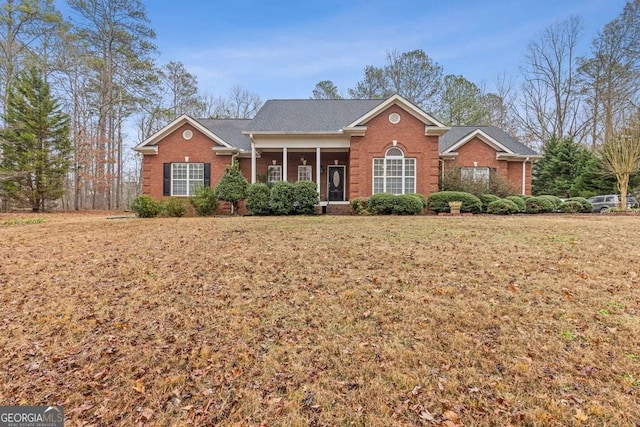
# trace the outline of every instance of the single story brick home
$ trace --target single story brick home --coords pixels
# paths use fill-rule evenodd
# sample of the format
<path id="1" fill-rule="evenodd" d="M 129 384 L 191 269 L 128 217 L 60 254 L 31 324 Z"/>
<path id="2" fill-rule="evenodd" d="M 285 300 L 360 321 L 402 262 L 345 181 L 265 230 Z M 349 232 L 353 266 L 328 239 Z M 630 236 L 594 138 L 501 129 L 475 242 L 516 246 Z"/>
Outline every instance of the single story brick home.
<path id="1" fill-rule="evenodd" d="M 349 200 L 383 192 L 398 194 L 418 192 L 426 195 L 439 190 L 439 179 L 443 169 L 454 165 L 460 167 L 462 173 L 479 180 L 487 180 L 491 172 L 503 174 L 522 194 L 530 194 L 532 162 L 541 156 L 500 129 L 489 126 L 447 127 L 398 94 L 387 99 L 371 100 L 340 99 L 336 100 L 299 99 L 267 101 L 253 119 L 194 119 L 184 114 L 133 149 L 143 155 L 143 193 L 156 198 L 171 196 L 188 196 L 197 185 L 215 186 L 227 167 L 236 159 L 243 174 L 251 183 L 260 182 L 311 180 L 317 184 L 322 206 L 347 204 Z"/>

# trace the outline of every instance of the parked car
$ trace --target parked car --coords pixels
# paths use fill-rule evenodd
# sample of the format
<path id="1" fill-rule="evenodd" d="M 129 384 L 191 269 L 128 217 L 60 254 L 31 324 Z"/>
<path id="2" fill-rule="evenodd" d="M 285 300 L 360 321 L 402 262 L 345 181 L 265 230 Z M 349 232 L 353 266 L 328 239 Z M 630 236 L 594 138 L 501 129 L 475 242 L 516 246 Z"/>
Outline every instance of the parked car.
<path id="1" fill-rule="evenodd" d="M 587 200 L 592 204 L 593 208 L 593 212 L 598 212 L 600 213 L 605 212 L 612 208 L 620 207 L 620 195 L 614 195 L 601 195 L 592 197 Z M 628 195 L 627 198 L 627 208 L 638 208 L 640 205 L 638 201 L 635 197 Z"/>

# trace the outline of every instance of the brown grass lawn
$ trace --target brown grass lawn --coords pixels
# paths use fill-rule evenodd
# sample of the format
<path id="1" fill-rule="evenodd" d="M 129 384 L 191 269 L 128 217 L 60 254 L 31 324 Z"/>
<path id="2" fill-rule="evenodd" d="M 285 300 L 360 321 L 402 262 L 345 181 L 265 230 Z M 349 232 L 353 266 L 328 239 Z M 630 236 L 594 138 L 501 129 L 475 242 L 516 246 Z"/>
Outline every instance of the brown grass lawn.
<path id="1" fill-rule="evenodd" d="M 105 215 L 44 215 L 44 224 L 6 222 L 28 216 L 0 216 L 0 405 L 63 404 L 68 425 L 379 425 L 632 425 L 640 422 L 640 217 L 565 216 L 535 216 L 451 218 L 425 217 L 335 217 L 132 219 L 107 220 Z"/>

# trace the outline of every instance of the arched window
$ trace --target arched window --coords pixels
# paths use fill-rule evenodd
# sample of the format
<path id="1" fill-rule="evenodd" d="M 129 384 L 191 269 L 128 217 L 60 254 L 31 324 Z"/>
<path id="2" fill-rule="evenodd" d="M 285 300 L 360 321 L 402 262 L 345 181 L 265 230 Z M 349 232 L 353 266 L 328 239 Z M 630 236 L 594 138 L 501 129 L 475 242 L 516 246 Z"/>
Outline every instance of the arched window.
<path id="1" fill-rule="evenodd" d="M 401 194 L 414 193 L 416 186 L 416 158 L 405 158 L 402 150 L 397 147 L 392 147 L 387 150 L 384 158 L 373 158 L 373 194 L 382 193 Z"/>

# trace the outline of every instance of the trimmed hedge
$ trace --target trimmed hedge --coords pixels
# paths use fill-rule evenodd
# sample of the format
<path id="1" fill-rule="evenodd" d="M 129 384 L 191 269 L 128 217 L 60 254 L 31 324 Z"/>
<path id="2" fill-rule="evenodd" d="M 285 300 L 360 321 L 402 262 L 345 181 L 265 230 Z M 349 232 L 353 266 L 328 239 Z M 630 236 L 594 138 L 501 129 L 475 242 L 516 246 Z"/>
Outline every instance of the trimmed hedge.
<path id="1" fill-rule="evenodd" d="M 519 213 L 520 209 L 518 205 L 511 200 L 506 198 L 504 199 L 499 199 L 492 202 L 488 204 L 486 212 L 489 214 L 500 215 L 507 215 Z"/>
<path id="2" fill-rule="evenodd" d="M 294 199 L 294 187 L 293 183 L 285 181 L 274 182 L 271 188 L 270 197 L 270 209 L 272 214 L 279 215 L 289 215 L 293 213 L 294 209 L 293 205 Z"/>
<path id="3" fill-rule="evenodd" d="M 488 205 L 493 202 L 501 199 L 500 197 L 493 194 L 483 194 L 479 196 L 479 198 L 482 203 L 482 210 L 483 212 L 487 212 Z"/>
<path id="4" fill-rule="evenodd" d="M 532 197 L 527 199 L 526 204 L 526 212 L 530 214 L 547 213 L 555 212 L 556 208 L 552 200 L 548 198 L 544 197 Z"/>
<path id="5" fill-rule="evenodd" d="M 478 214 L 482 212 L 482 203 L 479 198 L 469 193 L 449 191 L 443 191 L 439 192 L 433 193 L 428 197 L 427 208 L 437 213 L 449 212 L 449 202 L 454 201 L 462 201 L 461 212 L 468 212 Z"/>
<path id="6" fill-rule="evenodd" d="M 559 208 L 562 203 L 562 199 L 556 196 L 552 195 L 539 195 L 538 198 L 543 198 L 549 200 L 554 206 L 554 211 L 559 209 Z"/>
<path id="7" fill-rule="evenodd" d="M 407 195 L 413 196 L 418 198 L 421 201 L 423 209 L 427 207 L 427 197 L 420 193 L 407 193 Z"/>
<path id="8" fill-rule="evenodd" d="M 517 205 L 519 209 L 519 212 L 523 213 L 526 212 L 526 199 L 521 196 L 517 195 L 513 195 L 515 196 L 509 196 L 504 199 L 506 199 L 511 201 Z"/>
<path id="9" fill-rule="evenodd" d="M 582 213 L 583 206 L 580 202 L 573 200 L 568 200 L 563 202 L 560 206 L 558 210 L 561 212 L 566 213 Z"/>
<path id="10" fill-rule="evenodd" d="M 143 218 L 151 218 L 155 217 L 160 214 L 163 208 L 162 202 L 158 201 L 147 195 L 142 195 L 133 199 L 130 205 L 130 209 L 137 214 L 138 217 Z"/>
<path id="11" fill-rule="evenodd" d="M 270 190 L 267 184 L 263 183 L 256 183 L 251 185 L 247 189 L 247 195 L 246 208 L 251 215 L 270 215 Z"/>
<path id="12" fill-rule="evenodd" d="M 319 196 L 316 185 L 313 181 L 303 180 L 295 183 L 293 187 L 293 201 L 292 212 L 295 214 L 310 215 L 315 213 L 315 207 L 319 202 Z"/>
<path id="13" fill-rule="evenodd" d="M 573 197 L 566 200 L 567 201 L 575 201 L 580 203 L 582 208 L 581 211 L 583 213 L 591 213 L 593 210 L 593 206 L 586 198 L 580 197 Z"/>
<path id="14" fill-rule="evenodd" d="M 422 212 L 423 208 L 423 202 L 421 198 L 414 194 L 395 195 L 386 193 L 380 193 L 372 196 L 368 199 L 367 204 L 368 211 L 372 214 L 379 215 L 414 215 Z"/>

